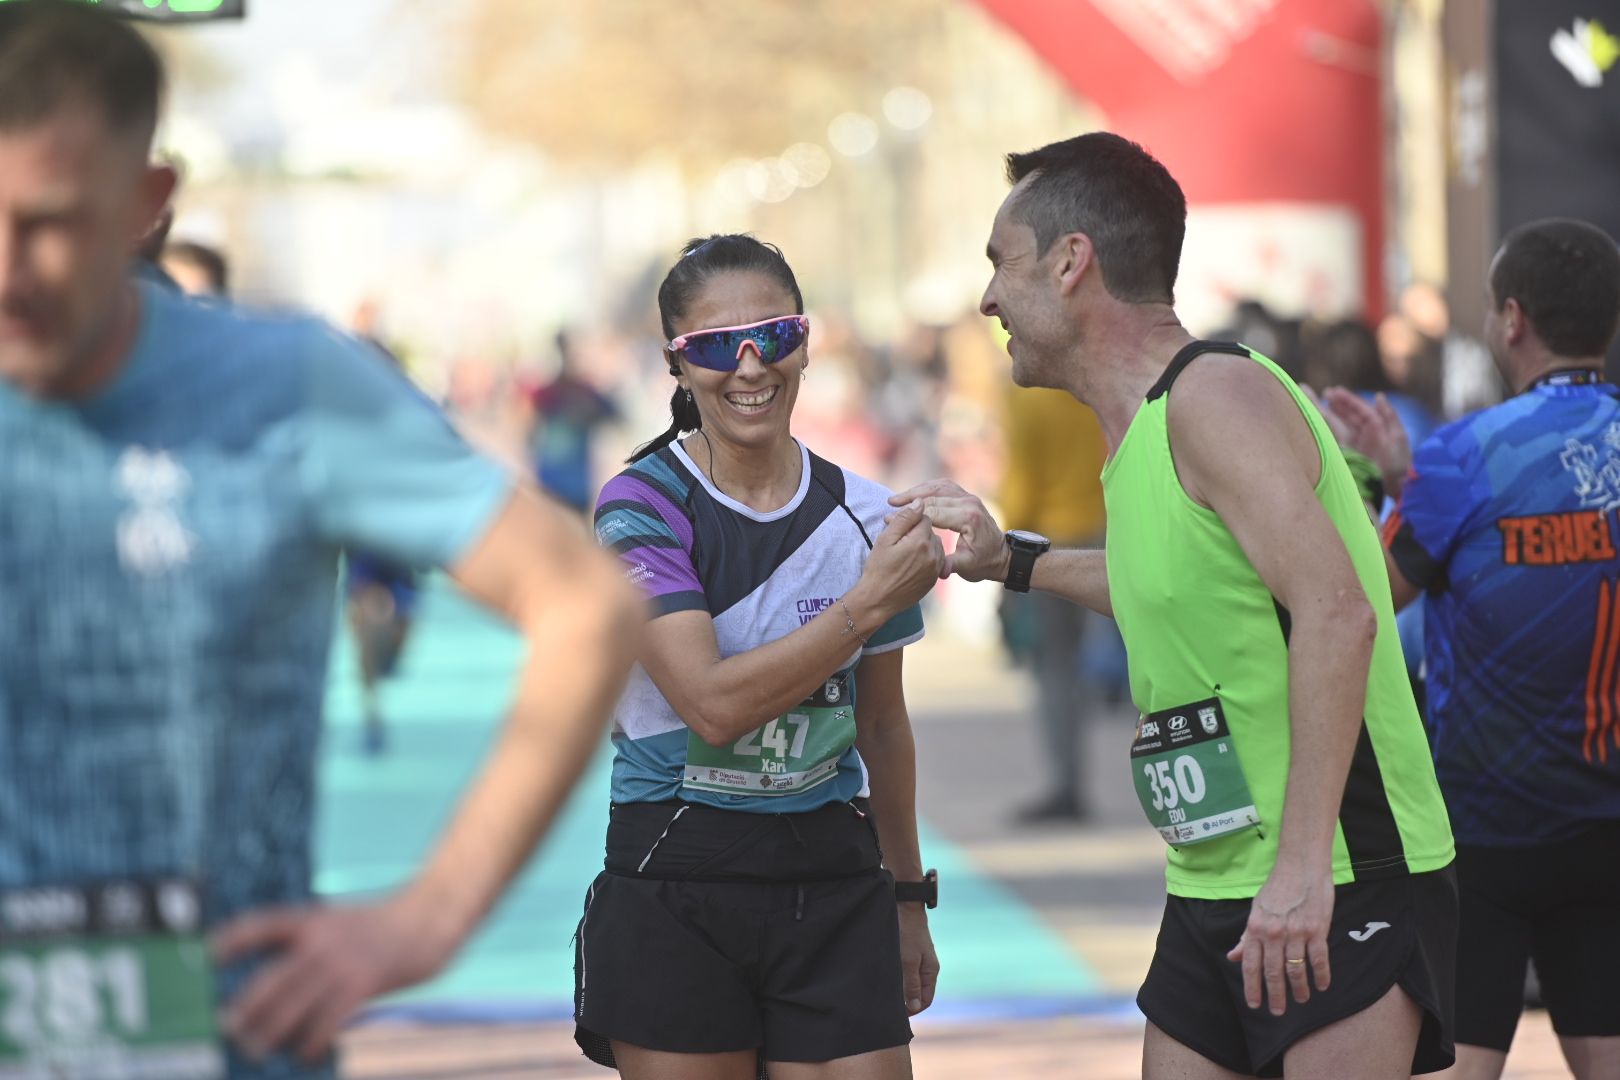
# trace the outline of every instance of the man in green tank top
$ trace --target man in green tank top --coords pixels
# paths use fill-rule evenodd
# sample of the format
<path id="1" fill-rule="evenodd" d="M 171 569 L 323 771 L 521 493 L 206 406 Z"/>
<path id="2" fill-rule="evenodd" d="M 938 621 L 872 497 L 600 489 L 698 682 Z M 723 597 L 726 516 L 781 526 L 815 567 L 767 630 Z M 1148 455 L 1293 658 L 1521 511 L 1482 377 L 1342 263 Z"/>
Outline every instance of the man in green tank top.
<path id="1" fill-rule="evenodd" d="M 1322 417 L 1281 369 L 1241 345 L 1195 341 L 1171 307 L 1186 219 L 1185 197 L 1169 172 L 1135 143 L 1096 132 L 1007 158 L 1012 189 L 996 217 L 987 251 L 994 270 L 980 308 L 1008 329 L 1013 378 L 1020 386 L 1062 388 L 1097 411 L 1111 450 L 1102 476 L 1109 524 L 1105 551 L 1055 551 L 1038 535 L 1002 532 L 979 499 L 944 480 L 896 495 L 896 506 L 920 501 L 936 524 L 959 534 L 950 568 L 961 577 L 1051 592 L 1116 618 L 1127 647 L 1132 695 L 1141 715 L 1127 761 L 1145 815 L 1168 843 L 1167 904 L 1154 959 L 1137 1001 L 1147 1018 L 1145 1077 L 1282 1076 L 1395 1079 L 1450 1066 L 1456 903 L 1452 837 L 1398 645 L 1381 548 L 1348 469 Z"/>

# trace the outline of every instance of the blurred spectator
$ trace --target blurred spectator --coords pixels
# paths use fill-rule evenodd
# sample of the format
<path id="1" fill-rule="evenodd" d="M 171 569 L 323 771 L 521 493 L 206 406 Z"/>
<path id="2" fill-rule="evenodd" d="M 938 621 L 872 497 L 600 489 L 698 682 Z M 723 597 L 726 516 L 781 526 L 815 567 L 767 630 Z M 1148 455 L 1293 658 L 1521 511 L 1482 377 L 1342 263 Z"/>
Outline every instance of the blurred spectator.
<path id="1" fill-rule="evenodd" d="M 1405 314 L 1396 311 L 1386 316 L 1379 325 L 1377 339 L 1381 363 L 1391 386 L 1397 391 L 1416 401 L 1432 416 L 1440 416 L 1442 404 L 1443 350 L 1441 341 L 1427 336 Z"/>
<path id="2" fill-rule="evenodd" d="M 1386 317 L 1377 336 L 1361 320 L 1347 319 L 1331 324 L 1309 336 L 1304 366 L 1307 385 L 1320 393 L 1342 388 L 1371 403 L 1381 395 L 1393 409 L 1411 446 L 1427 439 L 1439 423 L 1436 414 L 1424 402 L 1395 388 L 1410 381 L 1417 367 L 1438 374 L 1438 346 L 1402 314 Z M 1396 624 L 1415 697 L 1421 708 L 1423 701 L 1423 604 L 1415 604 L 1396 614 Z M 1382 519 L 1393 507 L 1392 499 L 1372 509 Z M 1384 478 L 1386 487 L 1399 478 Z"/>
<path id="3" fill-rule="evenodd" d="M 346 551 L 346 614 L 357 650 L 364 722 L 361 747 L 370 756 L 386 750 L 387 731 L 380 701 L 380 684 L 394 675 L 409 638 L 419 593 L 418 575 L 410 568 L 382 557 L 352 549 Z M 358 305 L 349 325 L 352 332 L 404 375 L 400 359 L 378 339 L 378 305 L 368 298 Z"/>
<path id="4" fill-rule="evenodd" d="M 948 371 L 942 328 L 918 323 L 901 335 L 890 351 L 887 377 L 882 381 L 877 398 L 878 422 L 895 437 L 887 482 L 899 488 L 942 473 L 944 465 L 939 452 L 940 424 Z"/>
<path id="5" fill-rule="evenodd" d="M 1438 367 L 1439 386 L 1433 406 L 1438 415 L 1455 418 L 1502 400 L 1505 390 L 1488 350 L 1481 341 L 1455 332 L 1451 324 L 1448 305 L 1440 291 L 1427 283 L 1409 285 L 1401 294 L 1398 303 L 1399 312 L 1423 338 L 1438 344 L 1440 360 Z"/>
<path id="6" fill-rule="evenodd" d="M 1064 391 L 1015 388 L 1006 401 L 1007 466 L 1000 497 L 1006 528 L 1036 531 L 1063 548 L 1101 545 L 1105 523 L 1101 479 L 1107 448 L 1096 414 Z M 1045 791 L 1017 814 L 1022 822 L 1078 821 L 1085 816 L 1080 733 L 1087 709 L 1080 671 L 1080 648 L 1087 610 L 1063 597 L 1040 591 L 1025 593 L 1004 591 L 1003 621 L 1015 653 L 1026 647 L 1036 680 Z"/>
<path id="7" fill-rule="evenodd" d="M 1301 376 L 1301 323 L 1297 320 L 1284 319 L 1273 313 L 1258 300 L 1245 299 L 1237 301 L 1229 327 L 1209 335 L 1212 340 L 1237 341 L 1268 357 L 1294 379 L 1299 380 Z"/>
<path id="8" fill-rule="evenodd" d="M 1425 402 L 1398 389 L 1410 376 L 1415 353 L 1423 348 L 1422 335 L 1400 339 L 1401 359 L 1394 364 L 1380 347 L 1379 338 L 1359 319 L 1346 319 L 1330 324 L 1308 336 L 1303 365 L 1303 381 L 1320 392 L 1331 387 L 1343 387 L 1370 401 L 1375 394 L 1384 393 L 1400 419 L 1413 445 L 1425 439 L 1438 423 L 1436 414 Z M 1405 329 L 1416 330 L 1406 323 Z"/>
<path id="9" fill-rule="evenodd" d="M 596 494 L 591 469 L 593 440 L 598 429 L 617 420 L 620 414 L 615 403 L 582 376 L 574 338 L 565 330 L 557 332 L 555 343 L 559 366 L 555 377 L 532 393 L 533 425 L 529 438 L 530 459 L 540 488 L 582 514 L 588 511 Z"/>
<path id="10" fill-rule="evenodd" d="M 889 440 L 876 423 L 867 404 L 867 391 L 847 358 L 818 346 L 812 350 L 813 366 L 805 370 L 793 420 L 793 431 L 808 447 L 818 452 L 836 450 L 842 463 L 859 474 L 871 476 L 880 474 L 889 449 Z"/>
<path id="11" fill-rule="evenodd" d="M 164 245 L 160 259 L 162 268 L 185 293 L 191 296 L 225 298 L 229 293 L 229 270 L 227 258 L 216 248 L 195 241 L 175 241 Z"/>

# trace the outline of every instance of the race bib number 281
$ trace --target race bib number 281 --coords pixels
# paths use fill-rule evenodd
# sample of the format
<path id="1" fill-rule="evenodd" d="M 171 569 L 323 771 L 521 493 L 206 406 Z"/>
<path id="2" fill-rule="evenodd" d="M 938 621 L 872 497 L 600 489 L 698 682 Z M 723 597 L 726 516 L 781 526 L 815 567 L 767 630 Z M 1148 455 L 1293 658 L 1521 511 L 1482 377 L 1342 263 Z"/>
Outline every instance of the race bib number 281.
<path id="1" fill-rule="evenodd" d="M 225 1072 L 214 1020 L 213 983 L 206 945 L 201 936 L 197 893 L 187 881 L 113 883 L 89 888 L 36 888 L 0 891 L 0 1080 L 218 1080 Z"/>

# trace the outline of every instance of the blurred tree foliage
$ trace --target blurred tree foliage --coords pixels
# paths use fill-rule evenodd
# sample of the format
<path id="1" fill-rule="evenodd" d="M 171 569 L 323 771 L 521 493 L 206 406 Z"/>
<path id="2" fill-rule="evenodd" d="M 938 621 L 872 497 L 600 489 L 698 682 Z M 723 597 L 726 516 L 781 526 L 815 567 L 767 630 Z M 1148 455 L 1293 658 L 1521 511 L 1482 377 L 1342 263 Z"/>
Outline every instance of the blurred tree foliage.
<path id="1" fill-rule="evenodd" d="M 463 101 L 489 130 L 542 145 L 553 158 L 576 164 L 627 165 L 657 148 L 689 166 L 708 166 L 731 157 L 776 154 L 795 141 L 823 139 L 829 120 L 851 108 L 875 113 L 887 89 L 906 84 L 933 93 L 941 83 L 945 26 L 942 0 L 485 0 L 461 6 L 447 27 L 459 55 L 456 79 Z"/>

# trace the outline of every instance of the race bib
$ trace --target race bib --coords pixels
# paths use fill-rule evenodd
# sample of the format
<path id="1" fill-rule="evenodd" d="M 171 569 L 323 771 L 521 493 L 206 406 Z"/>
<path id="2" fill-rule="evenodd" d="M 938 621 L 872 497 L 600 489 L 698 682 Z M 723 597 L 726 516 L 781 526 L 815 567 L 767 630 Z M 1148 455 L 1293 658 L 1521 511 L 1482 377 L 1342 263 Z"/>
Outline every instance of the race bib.
<path id="1" fill-rule="evenodd" d="M 1140 719 L 1130 755 L 1135 788 L 1146 815 L 1168 844 L 1179 846 L 1201 842 L 1257 826 L 1260 822 L 1218 698 L 1210 699 L 1154 713 Z"/>
<path id="2" fill-rule="evenodd" d="M 201 929 L 198 891 L 189 882 L 120 882 L 88 887 L 43 887 L 0 891 L 0 1080 L 221 1080 L 225 1062 L 216 1031 L 212 971 Z"/>
<path id="3" fill-rule="evenodd" d="M 851 673 L 841 673 L 792 711 L 747 734 L 729 746 L 713 747 L 689 731 L 683 787 L 702 791 L 775 796 L 797 793 L 814 787 L 836 775 L 839 760 L 855 741 L 856 730 Z"/>

